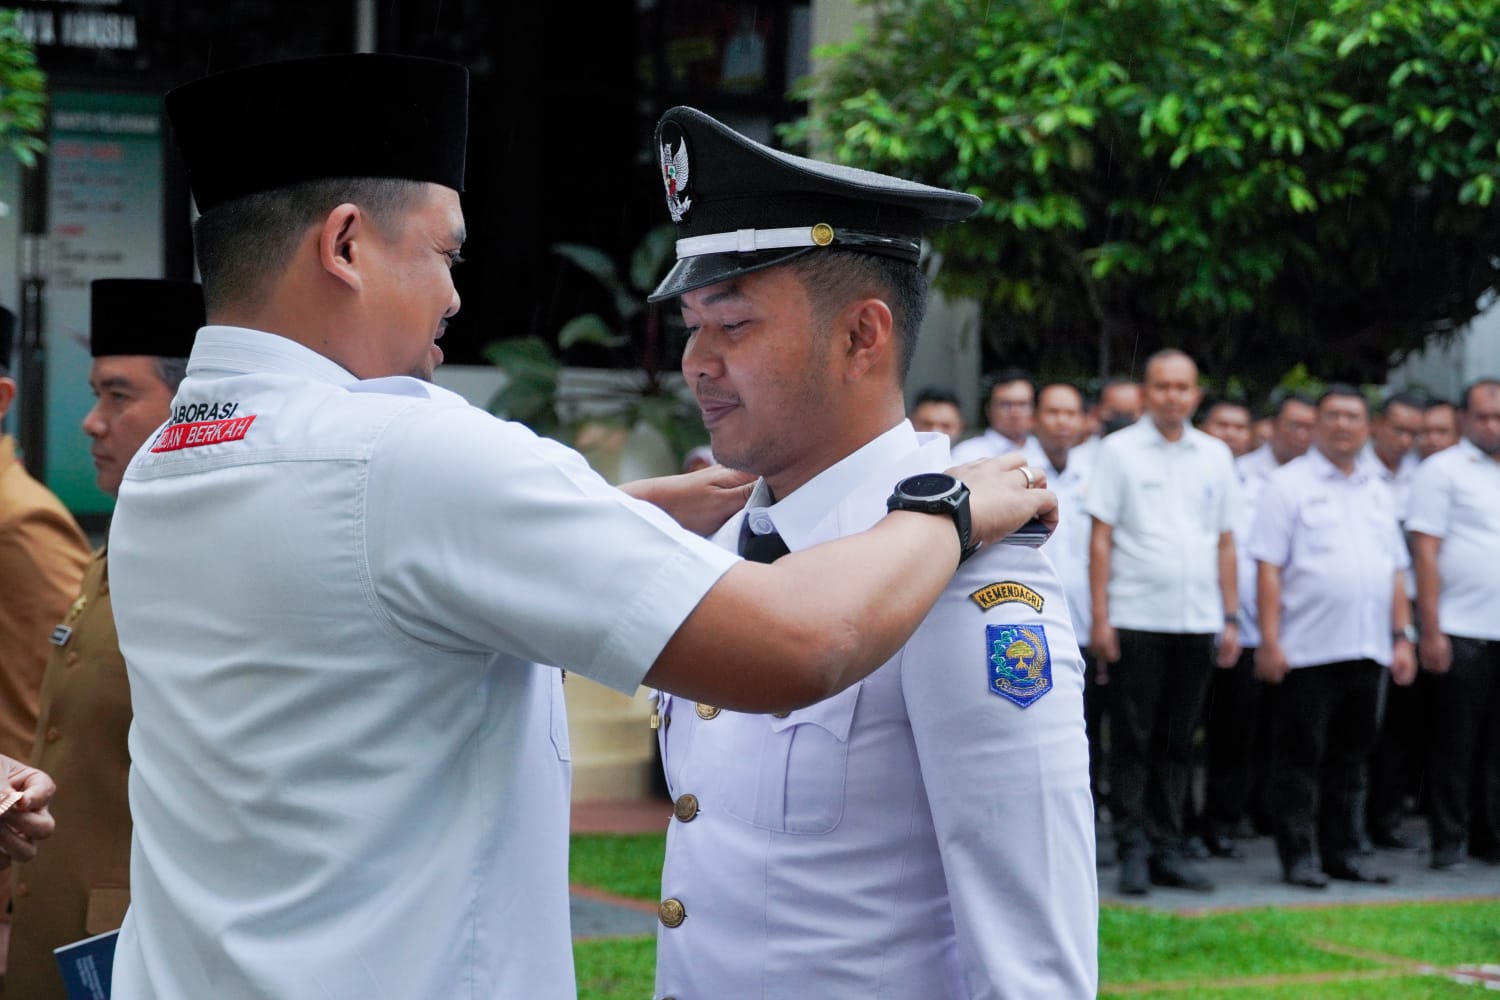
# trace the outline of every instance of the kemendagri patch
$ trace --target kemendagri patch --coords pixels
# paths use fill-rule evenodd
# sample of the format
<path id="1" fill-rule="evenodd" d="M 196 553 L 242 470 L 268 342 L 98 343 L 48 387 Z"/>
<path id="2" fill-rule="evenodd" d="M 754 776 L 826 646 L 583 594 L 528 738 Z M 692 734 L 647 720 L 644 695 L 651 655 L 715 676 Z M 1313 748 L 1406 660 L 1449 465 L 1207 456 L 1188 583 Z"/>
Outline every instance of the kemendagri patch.
<path id="1" fill-rule="evenodd" d="M 1007 699 L 1025 709 L 1052 689 L 1053 681 L 1049 648 L 1042 624 L 992 624 L 986 626 L 986 637 L 989 688 L 991 692 Z"/>
<path id="2" fill-rule="evenodd" d="M 993 583 L 973 592 L 969 596 L 981 609 L 986 610 L 1005 603 L 1024 603 L 1038 613 L 1042 611 L 1044 599 L 1037 591 L 1021 583 L 1014 581 L 1002 581 Z"/>

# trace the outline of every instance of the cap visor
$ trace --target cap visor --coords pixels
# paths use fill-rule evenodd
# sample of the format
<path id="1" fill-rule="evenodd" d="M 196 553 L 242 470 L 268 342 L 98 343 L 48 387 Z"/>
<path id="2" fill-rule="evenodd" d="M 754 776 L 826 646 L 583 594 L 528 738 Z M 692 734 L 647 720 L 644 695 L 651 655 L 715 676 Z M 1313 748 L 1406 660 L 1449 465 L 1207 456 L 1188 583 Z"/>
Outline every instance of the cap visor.
<path id="1" fill-rule="evenodd" d="M 680 259 L 656 289 L 647 297 L 647 301 L 654 303 L 677 297 L 689 291 L 731 280 L 739 276 L 788 262 L 812 251 L 817 247 L 800 247 L 792 249 L 747 253 L 709 254 Z"/>

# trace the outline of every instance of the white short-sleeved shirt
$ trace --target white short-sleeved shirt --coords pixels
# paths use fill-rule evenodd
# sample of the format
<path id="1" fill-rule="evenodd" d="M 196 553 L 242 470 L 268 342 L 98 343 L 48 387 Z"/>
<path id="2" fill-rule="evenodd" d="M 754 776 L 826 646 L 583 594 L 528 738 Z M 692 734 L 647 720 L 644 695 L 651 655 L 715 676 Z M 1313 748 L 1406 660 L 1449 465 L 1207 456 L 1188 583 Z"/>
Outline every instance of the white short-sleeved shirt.
<path id="1" fill-rule="evenodd" d="M 995 545 L 966 560 L 937 605 L 901 652 L 864 681 L 825 701 L 782 717 L 728 712 L 665 695 L 659 734 L 669 786 L 680 807 L 669 828 L 662 896 L 680 902 L 685 917 L 677 927 L 659 927 L 656 996 L 688 1000 L 820 996 L 942 999 L 1092 997 L 1097 989 L 1097 892 L 1087 746 L 1082 715 L 1083 668 L 1055 573 L 1039 550 Z M 792 551 L 866 529 L 879 519 L 896 480 L 951 464 L 944 435 L 917 435 L 903 422 L 770 507 L 759 490 L 747 513 L 752 530 L 772 523 Z M 1033 692 L 1048 672 L 1047 688 L 1024 707 L 992 691 L 997 677 L 1015 677 Z M 736 546 L 742 517 L 735 517 L 716 537 L 727 546 Z"/>
<path id="2" fill-rule="evenodd" d="M 1438 612 L 1442 632 L 1475 639 L 1500 640 L 1500 462 L 1484 454 L 1467 437 L 1453 447 L 1432 455 L 1421 464 L 1415 476 L 1406 526 L 1408 531 L 1426 534 L 1442 540 L 1438 552 L 1439 589 Z"/>
<path id="3" fill-rule="evenodd" d="M 261 997 L 358 1000 L 575 996 L 566 883 L 569 750 L 559 671 L 527 662 L 552 662 L 631 692 L 667 641 L 734 557 L 607 486 L 576 454 L 414 378 L 360 382 L 326 358 L 277 335 L 211 326 L 199 332 L 170 420 L 133 459 L 121 489 L 109 543 L 114 614 L 132 688 L 132 903 L 117 946 L 113 989 L 116 1000 Z"/>
<path id="4" fill-rule="evenodd" d="M 1247 547 L 1250 530 L 1253 523 L 1256 502 L 1267 478 L 1279 465 L 1268 443 L 1236 459 L 1236 470 L 1240 479 L 1242 503 L 1240 519 L 1235 528 L 1237 548 L 1237 583 L 1239 606 L 1238 621 L 1241 647 L 1245 649 L 1254 649 L 1260 642 L 1259 618 L 1257 607 L 1257 562 L 1249 555 Z"/>
<path id="5" fill-rule="evenodd" d="M 1113 627 L 1167 633 L 1217 634 L 1223 629 L 1226 605 L 1220 588 L 1218 547 L 1221 534 L 1233 532 L 1240 515 L 1239 483 L 1229 448 L 1222 442 L 1188 425 L 1175 443 L 1164 438 L 1149 416 L 1102 439 L 1097 447 L 1086 502 L 1088 514 L 1113 527 L 1108 590 L 1109 618 Z"/>
<path id="6" fill-rule="evenodd" d="M 1395 572 L 1408 566 L 1409 559 L 1388 488 L 1364 462 L 1356 462 L 1353 474 L 1347 476 L 1315 448 L 1270 474 L 1259 497 L 1248 546 L 1251 557 L 1281 569 L 1281 612 L 1280 645 L 1291 668 L 1366 659 L 1388 666 L 1391 661 Z"/>
<path id="7" fill-rule="evenodd" d="M 1026 441 L 1020 444 L 991 428 L 987 428 L 982 434 L 960 441 L 952 447 L 951 459 L 955 465 L 985 458 L 996 457 L 1016 451 L 1025 451 L 1028 456 L 1041 450 L 1034 436 L 1028 435 Z"/>
<path id="8" fill-rule="evenodd" d="M 1395 471 L 1390 470 L 1378 456 L 1374 449 L 1373 442 L 1369 442 L 1361 452 L 1360 460 L 1368 465 L 1369 470 L 1376 475 L 1378 479 L 1386 485 L 1391 494 L 1398 520 L 1404 523 L 1408 512 L 1413 481 L 1420 462 L 1419 457 L 1412 451 L 1403 455 Z"/>
<path id="9" fill-rule="evenodd" d="M 1028 463 L 1046 472 L 1048 488 L 1057 495 L 1059 506 L 1059 523 L 1042 550 L 1055 567 L 1063 587 L 1076 637 L 1086 644 L 1091 632 L 1091 598 L 1088 574 L 1091 521 L 1085 506 L 1093 448 L 1080 446 L 1069 450 L 1064 470 L 1057 470 L 1039 445 L 1035 455 L 1028 455 Z"/>

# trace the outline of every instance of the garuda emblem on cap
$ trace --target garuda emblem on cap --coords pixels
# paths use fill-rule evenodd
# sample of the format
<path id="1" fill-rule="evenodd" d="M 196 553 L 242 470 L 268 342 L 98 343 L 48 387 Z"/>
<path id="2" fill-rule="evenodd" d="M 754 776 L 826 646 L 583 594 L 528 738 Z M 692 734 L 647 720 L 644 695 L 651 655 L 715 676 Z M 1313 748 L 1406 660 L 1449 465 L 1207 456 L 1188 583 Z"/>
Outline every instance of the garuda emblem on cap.
<path id="1" fill-rule="evenodd" d="M 1049 647 L 1043 625 L 991 625 L 986 627 L 990 691 L 1025 708 L 1047 693 L 1053 686 Z"/>
<path id="2" fill-rule="evenodd" d="M 682 137 L 679 141 L 677 152 L 672 152 L 670 143 L 664 143 L 661 148 L 661 157 L 664 183 L 666 191 L 666 203 L 674 223 L 681 223 L 692 204 L 691 198 L 686 195 L 690 172 L 686 138 Z"/>

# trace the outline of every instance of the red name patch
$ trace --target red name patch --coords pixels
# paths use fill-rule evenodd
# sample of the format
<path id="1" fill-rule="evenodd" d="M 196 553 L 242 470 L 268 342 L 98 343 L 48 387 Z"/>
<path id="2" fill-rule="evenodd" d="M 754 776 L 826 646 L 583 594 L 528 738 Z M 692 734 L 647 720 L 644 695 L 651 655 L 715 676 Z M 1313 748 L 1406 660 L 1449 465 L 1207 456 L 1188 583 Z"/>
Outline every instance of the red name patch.
<path id="1" fill-rule="evenodd" d="M 158 441 L 150 450 L 154 453 L 167 452 L 186 448 L 238 441 L 244 438 L 256 416 L 251 416 L 221 420 L 203 421 L 171 425 L 163 430 Z"/>

